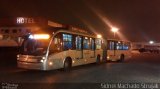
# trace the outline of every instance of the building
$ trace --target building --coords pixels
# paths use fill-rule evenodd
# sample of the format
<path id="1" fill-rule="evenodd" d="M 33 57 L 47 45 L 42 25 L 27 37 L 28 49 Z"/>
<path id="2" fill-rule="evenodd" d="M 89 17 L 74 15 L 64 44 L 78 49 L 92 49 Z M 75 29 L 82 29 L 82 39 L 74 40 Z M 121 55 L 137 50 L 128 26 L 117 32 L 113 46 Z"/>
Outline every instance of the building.
<path id="1" fill-rule="evenodd" d="M 160 48 L 160 43 L 156 43 L 142 42 L 132 42 L 132 49 L 135 50 L 150 51 L 150 52 L 155 51 L 159 52 Z M 144 50 L 142 50 L 142 49 L 143 49 Z"/>
<path id="2" fill-rule="evenodd" d="M 25 35 L 29 33 L 38 32 L 48 31 L 47 30 L 48 28 L 55 27 L 53 28 L 60 27 L 64 27 L 64 25 L 54 22 L 41 18 L 36 18 L 20 17 L 16 17 L 14 18 L 0 18 L 0 47 L 9 46 L 9 47 L 12 46 L 20 46 L 22 41 L 21 37 L 22 38 Z"/>

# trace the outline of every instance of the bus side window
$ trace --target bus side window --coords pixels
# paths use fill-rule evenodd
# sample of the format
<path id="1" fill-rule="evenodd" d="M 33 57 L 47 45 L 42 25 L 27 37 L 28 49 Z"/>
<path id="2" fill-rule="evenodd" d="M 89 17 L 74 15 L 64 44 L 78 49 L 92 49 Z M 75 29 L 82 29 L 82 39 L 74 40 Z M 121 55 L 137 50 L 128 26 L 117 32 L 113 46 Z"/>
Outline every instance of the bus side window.
<path id="1" fill-rule="evenodd" d="M 123 50 L 129 50 L 129 44 L 128 43 L 124 43 L 123 46 Z"/>
<path id="2" fill-rule="evenodd" d="M 114 50 L 115 44 L 114 46 L 115 42 L 114 41 L 108 40 L 107 43 L 107 49 L 110 50 Z"/>
<path id="3" fill-rule="evenodd" d="M 64 50 L 72 49 L 72 45 L 73 47 L 72 42 L 72 35 L 68 34 L 63 34 L 63 46 Z"/>
<path id="4" fill-rule="evenodd" d="M 82 37 L 78 36 L 76 36 L 75 44 L 76 46 L 76 50 L 82 50 Z"/>
<path id="5" fill-rule="evenodd" d="M 120 41 L 118 41 L 117 46 L 117 50 L 123 50 L 123 43 Z"/>
<path id="6" fill-rule="evenodd" d="M 83 49 L 87 49 L 86 50 L 90 49 L 90 45 L 89 38 L 88 37 L 84 37 L 83 44 Z"/>
<path id="7" fill-rule="evenodd" d="M 129 42 L 127 43 L 128 47 L 128 50 L 131 49 L 131 43 Z"/>
<path id="8" fill-rule="evenodd" d="M 100 39 L 96 39 L 96 49 L 101 49 L 102 44 L 102 40 Z"/>
<path id="9" fill-rule="evenodd" d="M 62 49 L 62 45 L 61 40 L 59 36 L 57 36 L 53 38 L 50 48 L 51 52 L 55 52 L 63 50 Z"/>
<path id="10" fill-rule="evenodd" d="M 114 42 L 112 41 L 110 41 L 110 50 L 114 50 Z"/>
<path id="11" fill-rule="evenodd" d="M 91 48 L 91 50 L 95 50 L 95 40 L 92 38 L 90 38 Z"/>

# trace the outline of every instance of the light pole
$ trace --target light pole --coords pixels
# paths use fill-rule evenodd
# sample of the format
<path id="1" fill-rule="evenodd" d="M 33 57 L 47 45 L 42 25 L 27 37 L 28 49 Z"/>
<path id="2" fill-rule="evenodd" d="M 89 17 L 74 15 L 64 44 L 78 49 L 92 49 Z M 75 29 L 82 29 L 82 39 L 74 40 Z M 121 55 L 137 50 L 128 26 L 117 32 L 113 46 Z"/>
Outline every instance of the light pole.
<path id="1" fill-rule="evenodd" d="M 114 39 L 117 31 L 118 32 L 119 29 L 115 27 L 112 27 L 111 30 L 114 34 Z"/>

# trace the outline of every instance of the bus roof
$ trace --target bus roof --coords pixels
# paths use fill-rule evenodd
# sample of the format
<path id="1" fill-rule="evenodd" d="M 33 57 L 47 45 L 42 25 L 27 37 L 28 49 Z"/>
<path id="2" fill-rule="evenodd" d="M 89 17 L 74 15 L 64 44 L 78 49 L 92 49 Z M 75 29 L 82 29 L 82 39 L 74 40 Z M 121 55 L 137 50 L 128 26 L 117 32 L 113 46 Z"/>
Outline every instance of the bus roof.
<path id="1" fill-rule="evenodd" d="M 96 35 L 84 33 L 74 31 L 70 30 L 66 30 L 63 29 L 59 30 L 53 34 L 55 35 L 61 32 L 64 33 L 62 32 L 67 33 L 74 34 L 84 36 L 90 37 L 97 38 Z"/>

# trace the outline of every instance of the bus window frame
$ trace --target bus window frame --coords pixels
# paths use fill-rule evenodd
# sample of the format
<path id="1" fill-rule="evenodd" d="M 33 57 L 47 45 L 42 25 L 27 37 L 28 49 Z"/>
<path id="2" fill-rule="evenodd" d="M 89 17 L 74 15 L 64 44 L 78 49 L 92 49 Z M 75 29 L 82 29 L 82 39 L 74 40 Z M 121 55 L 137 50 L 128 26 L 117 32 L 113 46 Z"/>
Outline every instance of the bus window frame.
<path id="1" fill-rule="evenodd" d="M 58 51 L 59 50 L 55 51 L 55 50 L 52 52 L 51 53 L 59 52 L 63 51 L 63 48 L 62 39 L 63 41 L 62 37 L 62 33 L 59 33 L 57 34 L 53 37 L 50 45 L 49 50 L 52 51 L 51 49 L 52 43 L 52 42 L 56 40 L 54 39 L 58 36 L 60 40 L 60 50 Z M 55 44 L 54 43 L 54 45 L 55 45 Z M 49 53 L 50 53 L 50 52 L 49 51 Z"/>
<path id="2" fill-rule="evenodd" d="M 83 36 L 77 35 L 75 35 L 74 38 L 74 47 L 75 45 L 74 49 L 76 50 L 80 50 L 79 51 L 83 50 Z M 82 38 L 81 39 L 80 45 L 81 43 L 81 48 L 79 49 L 77 49 L 77 44 L 76 46 L 77 42 L 76 44 L 77 40 L 76 38 L 78 37 Z"/>
<path id="3" fill-rule="evenodd" d="M 96 39 L 95 40 L 95 50 L 99 50 L 102 49 L 102 39 L 98 38 Z M 100 40 L 100 48 L 97 48 L 97 44 L 98 46 L 99 44 L 96 43 L 98 39 L 98 42 Z"/>
<path id="4" fill-rule="evenodd" d="M 131 46 L 131 43 L 130 42 L 122 41 L 111 40 L 107 40 L 107 50 L 130 50 Z M 117 47 L 118 45 L 116 44 L 120 44 L 122 47 L 121 49 L 117 49 Z M 113 46 L 111 43 L 112 42 L 114 42 L 114 48 L 110 46 L 112 45 Z M 126 45 L 128 46 L 128 49 L 124 49 L 125 44 Z M 121 43 L 119 43 L 119 42 L 120 42 Z"/>
<path id="5" fill-rule="evenodd" d="M 91 50 L 90 41 L 90 37 L 87 36 L 82 36 L 83 38 L 83 50 L 87 50 Z M 87 37 L 87 39 L 89 43 L 88 44 L 88 48 L 87 49 L 84 47 L 84 43 L 85 37 Z"/>
<path id="6" fill-rule="evenodd" d="M 90 39 L 90 48 L 93 52 L 96 48 L 95 38 L 90 37 L 91 41 Z M 93 44 L 93 48 L 92 47 Z M 92 42 L 93 40 L 93 43 Z"/>
<path id="7" fill-rule="evenodd" d="M 63 32 L 62 35 L 62 47 L 63 51 L 69 50 L 73 50 L 75 48 L 74 45 L 74 34 L 66 33 Z M 70 35 L 71 35 L 71 46 L 72 44 L 71 48 L 69 48 L 65 49 L 64 46 L 64 42 L 70 42 L 68 41 L 64 41 L 63 34 Z"/>

